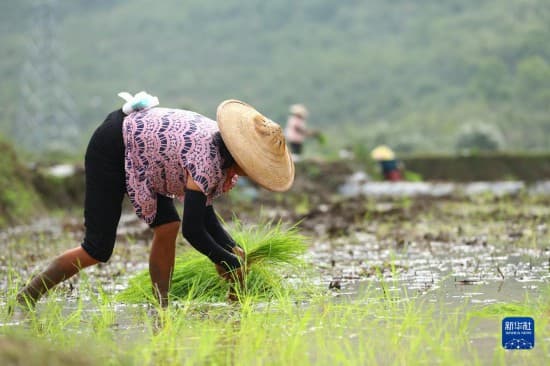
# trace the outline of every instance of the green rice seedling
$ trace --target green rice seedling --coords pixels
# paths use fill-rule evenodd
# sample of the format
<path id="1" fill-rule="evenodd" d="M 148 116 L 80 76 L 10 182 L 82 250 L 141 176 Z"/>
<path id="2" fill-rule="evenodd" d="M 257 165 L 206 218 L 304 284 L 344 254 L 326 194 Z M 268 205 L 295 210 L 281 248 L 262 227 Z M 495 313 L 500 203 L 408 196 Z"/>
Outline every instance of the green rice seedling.
<path id="1" fill-rule="evenodd" d="M 252 227 L 246 230 L 239 225 L 234 235 L 235 240 L 242 245 L 247 254 L 247 264 L 254 264 L 267 263 L 280 265 L 283 264 L 297 265 L 302 263 L 300 256 L 306 251 L 306 238 L 300 234 L 295 226 L 287 230 L 283 229 L 280 222 L 274 226 L 268 225 Z"/>
<path id="2" fill-rule="evenodd" d="M 265 299 L 269 298 L 280 292 L 285 286 L 284 276 L 306 265 L 301 258 L 307 247 L 306 238 L 300 234 L 295 226 L 288 229 L 283 228 L 281 223 L 260 225 L 244 229 L 239 222 L 232 233 L 234 238 L 244 249 L 247 254 L 244 266 L 247 272 L 244 288 L 236 287 L 236 291 L 239 296 L 245 295 Z M 185 300 L 220 301 L 224 300 L 230 285 L 218 276 L 213 264 L 205 257 L 198 253 L 189 251 L 179 255 L 176 259 L 172 280 L 170 293 L 171 299 Z M 152 287 L 148 273 L 143 271 L 130 280 L 128 289 L 119 294 L 118 299 L 122 301 L 133 302 L 153 301 Z"/>
<path id="3" fill-rule="evenodd" d="M 78 365 L 84 366 L 97 364 L 97 360 L 94 360 L 89 353 L 84 353 L 77 350 L 72 350 L 68 351 L 60 348 L 52 348 L 50 343 L 45 340 L 35 338 L 29 339 L 27 334 L 21 334 L 15 333 L 8 336 L 0 336 L 0 364 L 5 365 L 15 365 L 38 366 L 46 365 L 55 366 Z"/>

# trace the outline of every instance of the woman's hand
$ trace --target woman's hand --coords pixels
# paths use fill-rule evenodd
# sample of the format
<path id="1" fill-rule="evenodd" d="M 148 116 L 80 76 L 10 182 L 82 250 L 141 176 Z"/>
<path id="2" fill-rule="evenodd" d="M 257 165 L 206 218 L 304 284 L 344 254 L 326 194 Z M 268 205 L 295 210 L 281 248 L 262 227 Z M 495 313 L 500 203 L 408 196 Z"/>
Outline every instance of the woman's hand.
<path id="1" fill-rule="evenodd" d="M 243 249 L 239 246 L 235 246 L 232 250 L 234 254 L 238 256 L 243 264 L 244 266 L 246 263 L 246 254 Z"/>
<path id="2" fill-rule="evenodd" d="M 244 284 L 244 279 L 245 275 L 244 272 L 243 267 L 239 267 L 232 270 L 228 270 L 223 266 L 220 264 L 215 264 L 215 266 L 216 270 L 220 277 L 221 277 L 225 280 L 231 283 L 236 283 L 237 281 L 240 285 Z"/>
<path id="3" fill-rule="evenodd" d="M 241 262 L 241 267 L 237 268 L 233 270 L 229 271 L 226 268 L 219 264 L 215 264 L 216 271 L 222 278 L 230 283 L 229 290 L 227 296 L 227 300 L 233 302 L 238 301 L 238 293 L 237 286 L 239 289 L 243 289 L 245 285 L 245 278 L 247 269 L 245 261 L 245 253 L 243 249 L 237 246 L 233 247 L 233 251 L 239 258 Z"/>
<path id="4" fill-rule="evenodd" d="M 216 271 L 222 278 L 229 282 L 235 282 L 235 278 L 240 282 L 244 281 L 245 274 L 246 273 L 242 271 L 247 271 L 246 258 L 246 254 L 244 249 L 237 245 L 232 248 L 232 252 L 238 257 L 241 264 L 241 267 L 228 271 L 225 267 L 220 264 L 215 264 Z"/>
<path id="5" fill-rule="evenodd" d="M 245 284 L 244 279 L 245 276 L 243 271 L 243 267 L 237 268 L 231 271 L 227 271 L 224 267 L 219 264 L 215 264 L 216 270 L 220 276 L 230 283 L 230 284 L 227 296 L 227 301 L 234 302 L 238 301 L 238 292 L 237 287 L 242 290 Z"/>

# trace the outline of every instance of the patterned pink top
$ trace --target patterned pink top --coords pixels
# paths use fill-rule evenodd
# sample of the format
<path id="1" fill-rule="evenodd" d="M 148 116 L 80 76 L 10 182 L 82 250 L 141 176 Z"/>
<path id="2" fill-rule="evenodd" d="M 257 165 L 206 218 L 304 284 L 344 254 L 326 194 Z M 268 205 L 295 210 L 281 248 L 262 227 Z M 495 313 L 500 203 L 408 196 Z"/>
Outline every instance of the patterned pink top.
<path id="1" fill-rule="evenodd" d="M 305 132 L 307 127 L 306 120 L 293 115 L 288 118 L 285 130 L 285 136 L 288 141 L 294 143 L 303 143 L 306 137 L 306 133 Z"/>
<path id="2" fill-rule="evenodd" d="M 123 124 L 123 135 L 125 147 L 125 166 L 127 191 L 137 215 L 150 224 L 155 218 L 157 205 L 156 194 L 174 197 L 183 200 L 186 183 L 189 174 L 207 197 L 207 204 L 211 204 L 212 200 L 224 192 L 223 186 L 228 173 L 222 169 L 223 159 L 212 137 L 218 130 L 217 122 L 191 111 L 163 108 L 153 108 L 135 112 L 125 117 Z M 237 176 L 231 178 L 230 190 L 236 183 Z"/>

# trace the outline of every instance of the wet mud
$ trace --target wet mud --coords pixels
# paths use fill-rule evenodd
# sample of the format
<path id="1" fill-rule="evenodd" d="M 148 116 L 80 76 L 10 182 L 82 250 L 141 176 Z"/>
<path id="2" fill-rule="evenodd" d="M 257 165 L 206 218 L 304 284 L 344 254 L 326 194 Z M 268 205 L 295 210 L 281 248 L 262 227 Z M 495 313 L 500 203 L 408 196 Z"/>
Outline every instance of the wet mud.
<path id="1" fill-rule="evenodd" d="M 308 172 L 319 180 L 297 180 L 296 185 L 287 195 L 266 192 L 246 182 L 215 204 L 216 208 L 230 228 L 236 216 L 245 226 L 279 220 L 288 225 L 296 224 L 310 240 L 307 258 L 318 274 L 313 280 L 336 295 L 359 295 L 365 286 L 383 286 L 384 291 L 395 292 L 409 296 L 443 288 L 446 294 L 474 292 L 478 301 L 492 301 L 491 296 L 483 296 L 491 289 L 498 288 L 515 291 L 518 298 L 526 291 L 537 291 L 550 283 L 550 196 L 544 188 L 548 184 L 531 185 L 536 188 L 530 191 L 522 185 L 496 182 L 456 187 L 444 194 L 433 194 L 441 184 L 423 183 L 421 193 L 407 185 L 366 181 L 366 176 L 346 171 L 331 180 L 322 178 L 329 175 L 329 171 Z M 22 282 L 62 251 L 79 244 L 84 234 L 81 213 L 74 212 L 40 220 L 28 225 L 12 227 L 0 232 L 0 239 L 8 247 L 0 257 L 0 268 L 16 268 Z M 128 278 L 140 270 L 147 268 L 149 245 L 153 234 L 128 208 L 120 222 L 115 250 L 109 264 L 101 264 L 86 271 L 88 275 L 114 291 L 124 288 Z M 61 285 L 70 294 L 79 283 L 77 277 Z M 180 236 L 178 240 L 178 251 L 190 249 Z M 350 192 L 350 182 L 359 187 L 371 187 Z M 385 283 L 391 283 L 390 290 L 386 290 Z"/>

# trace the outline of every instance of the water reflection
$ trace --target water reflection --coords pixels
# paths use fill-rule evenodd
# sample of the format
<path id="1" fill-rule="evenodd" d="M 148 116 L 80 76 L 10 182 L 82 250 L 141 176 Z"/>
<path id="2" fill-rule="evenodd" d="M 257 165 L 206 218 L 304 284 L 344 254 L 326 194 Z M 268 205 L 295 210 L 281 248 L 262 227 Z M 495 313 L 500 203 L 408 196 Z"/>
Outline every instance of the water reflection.
<path id="1" fill-rule="evenodd" d="M 550 282 L 550 249 L 517 248 L 513 249 L 490 245 L 474 245 L 432 242 L 429 250 L 422 244 L 412 242 L 400 251 L 382 247 L 367 233 L 359 233 L 355 236 L 364 240 L 361 244 L 350 238 L 337 240 L 332 246 L 321 242 L 312 252 L 310 260 L 319 263 L 323 273 L 320 283 L 328 287 L 338 280 L 341 293 L 362 298 L 375 283 L 376 289 L 392 292 L 392 297 L 399 298 L 415 297 L 432 293 L 444 294 L 446 303 L 462 303 L 465 298 L 473 299 L 472 303 L 489 303 L 499 301 L 520 301 L 528 294 L 536 294 Z"/>
<path id="2" fill-rule="evenodd" d="M 423 196 L 440 197 L 454 195 L 465 195 L 469 196 L 486 193 L 490 193 L 498 196 L 511 195 L 526 192 L 530 194 L 550 195 L 550 181 L 537 182 L 528 185 L 524 182 L 520 181 L 480 182 L 461 183 L 441 182 L 377 182 L 367 181 L 360 179 L 354 173 L 344 184 L 339 187 L 339 193 L 345 197 L 351 197 L 360 195 L 378 197 L 382 196 L 401 197 Z"/>

